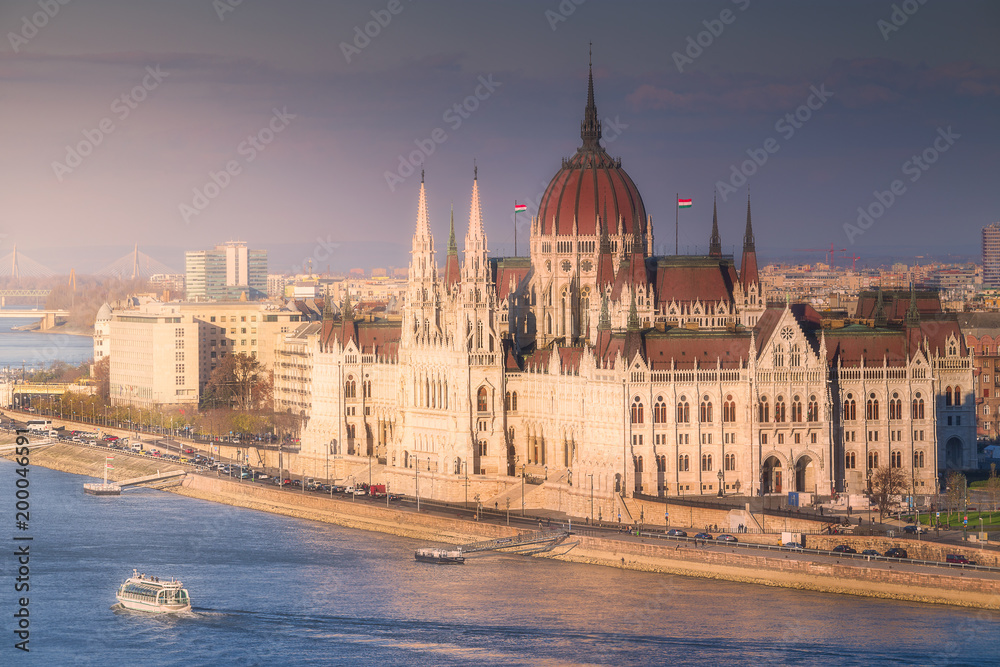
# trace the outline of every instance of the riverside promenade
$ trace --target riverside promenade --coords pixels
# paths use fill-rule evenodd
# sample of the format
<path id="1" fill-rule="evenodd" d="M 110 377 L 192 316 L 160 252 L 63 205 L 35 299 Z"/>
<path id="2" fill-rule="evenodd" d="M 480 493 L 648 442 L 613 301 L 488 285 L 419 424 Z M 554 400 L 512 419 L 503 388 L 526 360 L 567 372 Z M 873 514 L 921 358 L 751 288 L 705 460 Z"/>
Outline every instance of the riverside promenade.
<path id="1" fill-rule="evenodd" d="M 551 525 L 573 529 L 566 549 L 540 557 L 628 569 L 717 579 L 826 592 L 1000 610 L 1000 569 L 953 569 L 941 563 L 917 563 L 888 559 L 863 560 L 836 554 L 720 542 L 665 537 L 662 533 L 642 532 L 634 534 L 555 521 Z M 476 520 L 460 507 L 438 505 L 421 500 L 420 512 L 408 501 L 349 499 L 233 480 L 198 472 L 192 466 L 182 466 L 190 471 L 181 482 L 162 487 L 173 493 L 229 505 L 451 545 L 510 536 L 538 528 L 538 521 L 516 516 L 492 515 L 489 520 Z M 64 442 L 32 453 L 32 464 L 92 476 L 103 462 L 107 449 Z M 115 468 L 128 477 L 154 473 L 165 462 L 119 453 Z M 843 542 L 850 542 L 850 537 L 836 536 Z"/>

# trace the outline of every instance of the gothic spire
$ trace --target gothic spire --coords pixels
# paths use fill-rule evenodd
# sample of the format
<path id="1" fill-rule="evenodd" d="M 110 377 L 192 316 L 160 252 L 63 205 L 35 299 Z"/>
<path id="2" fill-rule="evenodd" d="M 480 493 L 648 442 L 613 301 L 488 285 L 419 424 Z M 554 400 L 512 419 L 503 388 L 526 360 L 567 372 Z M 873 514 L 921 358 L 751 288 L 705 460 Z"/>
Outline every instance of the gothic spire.
<path id="1" fill-rule="evenodd" d="M 759 276 L 756 257 L 754 236 L 752 231 L 751 214 L 749 192 L 748 192 L 747 215 L 746 232 L 745 230 L 743 252 L 740 269 L 740 279 L 745 291 L 755 284 L 759 284 Z"/>
<path id="2" fill-rule="evenodd" d="M 331 305 L 331 300 L 329 287 L 328 285 L 325 293 L 324 298 L 323 321 L 333 321 L 333 313 Z"/>
<path id="3" fill-rule="evenodd" d="M 713 223 L 711 237 L 710 236 L 709 255 L 712 257 L 721 257 L 722 253 L 721 243 L 721 239 L 718 228 L 717 209 L 717 204 L 713 198 Z"/>
<path id="4" fill-rule="evenodd" d="M 599 141 L 601 138 L 601 124 L 597 113 L 594 94 L 592 67 L 592 54 L 589 67 L 587 104 L 585 110 L 584 120 L 581 124 L 581 137 L 583 141 L 583 149 L 596 150 L 600 148 Z"/>
<path id="5" fill-rule="evenodd" d="M 881 285 L 879 285 L 877 293 L 877 299 L 875 309 L 873 313 L 874 326 L 885 326 L 887 323 L 887 318 L 884 306 L 883 295 Z"/>
<path id="6" fill-rule="evenodd" d="M 457 255 L 457 244 L 455 235 L 454 218 L 454 209 L 452 204 L 450 219 L 450 231 L 447 252 L 448 255 Z"/>
<path id="7" fill-rule="evenodd" d="M 908 310 L 906 314 L 906 323 L 909 325 L 918 325 L 920 320 L 919 311 L 917 310 L 915 292 L 912 281 L 910 284 L 910 302 Z"/>
<path id="8" fill-rule="evenodd" d="M 609 316 L 608 297 L 606 291 L 602 291 L 602 299 L 601 312 L 597 330 L 607 330 L 611 328 L 610 315 Z"/>
<path id="9" fill-rule="evenodd" d="M 628 330 L 635 331 L 639 330 L 640 326 L 639 318 L 637 312 L 635 293 L 633 289 L 631 292 L 631 300 L 628 319 Z"/>
<path id="10" fill-rule="evenodd" d="M 752 229 L 751 216 L 750 196 L 748 191 L 747 210 L 747 216 L 745 233 L 744 238 L 744 252 L 751 251 L 755 251 L 755 242 Z"/>

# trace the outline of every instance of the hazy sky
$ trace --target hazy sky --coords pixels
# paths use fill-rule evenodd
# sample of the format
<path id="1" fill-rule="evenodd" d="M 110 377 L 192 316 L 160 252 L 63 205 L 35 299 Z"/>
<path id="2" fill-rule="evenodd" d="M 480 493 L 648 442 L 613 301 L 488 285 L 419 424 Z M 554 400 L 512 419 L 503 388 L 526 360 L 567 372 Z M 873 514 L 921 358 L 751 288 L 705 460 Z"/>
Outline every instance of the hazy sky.
<path id="1" fill-rule="evenodd" d="M 592 40 L 596 97 L 609 153 L 622 159 L 655 222 L 656 245 L 673 249 L 674 193 L 694 198 L 694 208 L 681 212 L 680 251 L 706 252 L 713 194 L 717 192 L 724 249 L 739 251 L 745 218 L 746 180 L 752 191 L 757 248 L 765 257 L 797 248 L 846 247 L 860 255 L 978 250 L 980 227 L 998 220 L 997 192 L 1000 3 L 948 0 L 612 2 L 574 0 L 521 2 L 170 0 L 8 0 L 0 6 L 0 112 L 3 159 L 0 165 L 0 257 L 14 244 L 53 269 L 98 269 L 135 244 L 180 270 L 183 251 L 237 238 L 272 251 L 272 270 L 284 270 L 312 255 L 319 267 L 406 265 L 416 212 L 419 169 L 400 171 L 400 159 L 422 158 L 437 247 L 446 248 L 449 207 L 454 203 L 459 237 L 464 236 L 475 159 L 491 250 L 512 253 L 514 199 L 534 209 L 546 184 L 577 147 L 586 96 L 588 45 Z M 522 214 L 519 245 L 524 254 L 528 218 Z M 859 206 L 874 214 L 858 226 Z"/>

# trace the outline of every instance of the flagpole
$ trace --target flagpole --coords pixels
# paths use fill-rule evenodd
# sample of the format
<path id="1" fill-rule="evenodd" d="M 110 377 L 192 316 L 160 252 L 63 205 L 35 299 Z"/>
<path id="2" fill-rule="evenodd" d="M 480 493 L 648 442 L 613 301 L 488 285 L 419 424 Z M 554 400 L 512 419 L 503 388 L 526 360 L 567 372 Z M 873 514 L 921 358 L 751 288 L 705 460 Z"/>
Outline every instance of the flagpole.
<path id="1" fill-rule="evenodd" d="M 679 193 L 677 193 L 675 197 L 676 201 L 675 206 L 675 255 L 679 255 L 679 243 L 678 245 L 679 237 Z"/>
<path id="2" fill-rule="evenodd" d="M 517 206 L 517 202 L 515 199 L 514 216 L 514 256 L 517 257 L 517 228 L 516 224 Z"/>

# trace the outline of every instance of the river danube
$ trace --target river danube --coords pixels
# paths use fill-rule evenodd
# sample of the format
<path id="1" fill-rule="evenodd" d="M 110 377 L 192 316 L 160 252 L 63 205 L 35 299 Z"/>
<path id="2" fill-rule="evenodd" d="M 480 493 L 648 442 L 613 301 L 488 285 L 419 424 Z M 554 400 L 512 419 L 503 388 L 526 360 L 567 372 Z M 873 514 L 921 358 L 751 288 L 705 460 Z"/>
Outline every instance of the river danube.
<path id="1" fill-rule="evenodd" d="M 61 334 L 50 334 L 13 331 L 11 327 L 29 324 L 38 319 L 0 318 L 0 368 L 20 369 L 23 363 L 25 368 L 30 369 L 50 365 L 53 361 L 62 360 L 74 366 L 93 357 L 93 339 L 88 336 Z"/>
<path id="2" fill-rule="evenodd" d="M 13 648 L 15 597 L 14 532 L 15 464 L 0 459 L 0 502 L 8 523 L 0 599 L 4 630 L 0 664 L 145 665 L 313 664 L 380 665 L 700 664 L 753 665 L 993 664 L 1000 613 L 857 598 L 628 571 L 509 555 L 489 555 L 456 567 L 414 562 L 415 541 L 221 505 L 148 489 L 130 489 L 114 499 L 83 495 L 83 477 L 33 467 L 30 471 L 30 529 L 16 534 L 30 536 L 30 655 Z M 151 575 L 181 578 L 192 596 L 194 612 L 167 618 L 111 610 L 116 589 L 134 568 Z"/>

